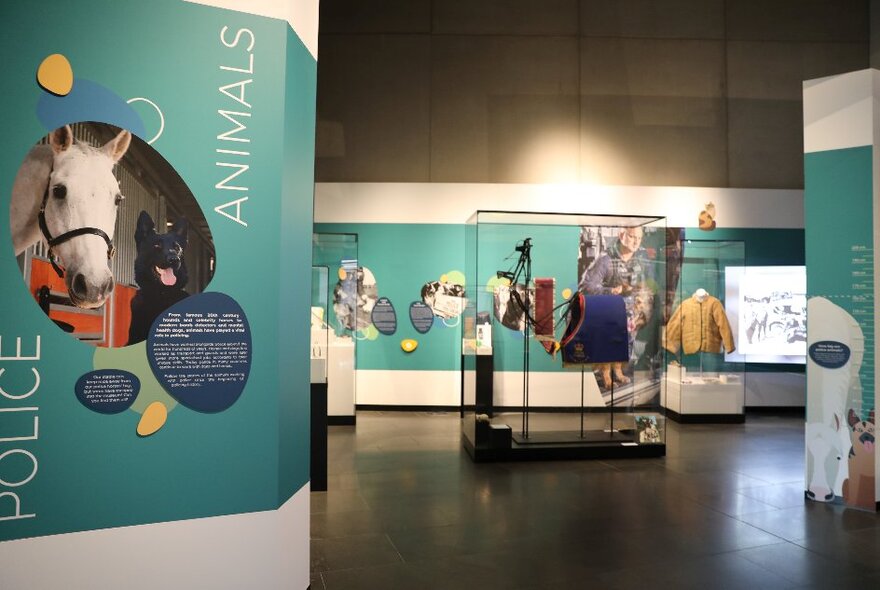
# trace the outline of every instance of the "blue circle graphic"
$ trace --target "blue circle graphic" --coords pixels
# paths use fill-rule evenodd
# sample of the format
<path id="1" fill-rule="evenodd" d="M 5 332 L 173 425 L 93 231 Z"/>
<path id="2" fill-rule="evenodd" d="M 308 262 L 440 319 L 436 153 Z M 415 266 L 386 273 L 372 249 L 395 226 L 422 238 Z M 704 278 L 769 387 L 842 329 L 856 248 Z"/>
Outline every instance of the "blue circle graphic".
<path id="1" fill-rule="evenodd" d="M 85 374 L 78 379 L 75 385 L 75 393 L 77 398 L 86 408 L 102 414 L 116 414 L 124 411 L 131 407 L 135 400 L 140 389 L 140 381 L 136 375 L 127 371 L 115 369 L 104 369 L 90 372 Z"/>
<path id="2" fill-rule="evenodd" d="M 235 403 L 243 391 L 250 372 L 252 361 L 252 336 L 244 311 L 234 299 L 222 293 L 204 293 L 191 296 L 174 305 L 158 317 L 151 327 L 147 342 L 148 359 L 155 376 L 169 394 L 184 406 L 200 412 L 214 413 L 226 410 Z"/>

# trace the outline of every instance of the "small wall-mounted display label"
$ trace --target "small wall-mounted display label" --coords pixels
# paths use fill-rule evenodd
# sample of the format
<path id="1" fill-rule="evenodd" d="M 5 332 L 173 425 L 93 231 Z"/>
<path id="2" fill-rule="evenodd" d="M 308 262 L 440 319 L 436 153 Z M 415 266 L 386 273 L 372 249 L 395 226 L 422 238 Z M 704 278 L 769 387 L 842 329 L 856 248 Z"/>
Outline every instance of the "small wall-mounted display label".
<path id="1" fill-rule="evenodd" d="M 235 403 L 243 391 L 250 372 L 252 361 L 252 338 L 249 324 L 241 306 L 229 296 L 221 293 L 201 293 L 186 298 L 161 314 L 152 327 L 147 343 L 148 358 L 156 378 L 170 395 L 183 405 L 197 411 L 211 413 L 224 411 Z"/>
<path id="2" fill-rule="evenodd" d="M 372 310 L 371 316 L 371 320 L 376 329 L 382 334 L 387 335 L 391 335 L 395 333 L 397 328 L 397 319 L 396 312 L 392 303 L 387 297 L 380 297 L 377 301 Z"/>
<path id="3" fill-rule="evenodd" d="M 78 379 L 75 385 L 76 398 L 87 408 L 101 414 L 114 414 L 122 412 L 131 407 L 135 400 L 140 389 L 140 381 L 137 376 L 127 371 L 114 369 L 104 369 L 86 373 Z"/>
<path id="4" fill-rule="evenodd" d="M 434 314 L 431 308 L 423 302 L 416 301 L 411 303 L 409 311 L 411 322 L 416 331 L 422 334 L 427 333 L 432 327 L 434 320 Z"/>
<path id="5" fill-rule="evenodd" d="M 817 364 L 822 367 L 832 369 L 840 368 L 846 364 L 851 356 L 851 352 L 849 347 L 842 343 L 834 341 L 822 341 L 812 344 L 809 348 L 808 353 L 810 358 Z"/>

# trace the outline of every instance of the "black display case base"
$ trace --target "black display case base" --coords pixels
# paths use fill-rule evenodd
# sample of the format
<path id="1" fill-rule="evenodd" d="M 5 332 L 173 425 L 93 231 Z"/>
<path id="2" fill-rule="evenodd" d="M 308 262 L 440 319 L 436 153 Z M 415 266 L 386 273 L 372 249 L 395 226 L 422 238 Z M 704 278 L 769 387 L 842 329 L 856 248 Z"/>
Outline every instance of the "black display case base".
<path id="1" fill-rule="evenodd" d="M 554 445 L 606 443 L 613 444 L 635 441 L 632 431 L 585 430 L 582 435 L 579 431 L 549 431 L 531 432 L 527 437 L 518 432 L 512 435 L 513 441 L 520 445 Z"/>
<path id="2" fill-rule="evenodd" d="M 662 412 L 666 417 L 678 423 L 687 424 L 740 424 L 745 423 L 745 414 L 680 414 L 670 409 L 666 409 Z"/>
<path id="3" fill-rule="evenodd" d="M 666 455 L 666 444 L 641 445 L 630 442 L 572 442 L 568 443 L 520 444 L 513 442 L 509 448 L 475 448 L 468 436 L 462 433 L 462 442 L 466 451 L 475 463 L 492 462 L 523 461 L 566 460 L 591 459 L 644 458 L 662 457 Z M 534 433 L 529 438 L 534 438 Z"/>

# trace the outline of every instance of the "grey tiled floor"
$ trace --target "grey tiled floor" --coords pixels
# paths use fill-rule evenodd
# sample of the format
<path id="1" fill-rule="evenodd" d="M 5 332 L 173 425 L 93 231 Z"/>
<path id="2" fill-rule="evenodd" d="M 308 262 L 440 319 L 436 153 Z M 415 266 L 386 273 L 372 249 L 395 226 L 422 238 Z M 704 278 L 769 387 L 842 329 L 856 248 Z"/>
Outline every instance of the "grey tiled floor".
<path id="1" fill-rule="evenodd" d="M 536 590 L 664 588 L 695 589 L 880 588 L 880 518 L 873 514 L 803 501 L 803 418 L 750 416 L 745 425 L 667 425 L 667 457 L 659 459 L 488 464 L 474 465 L 461 449 L 458 414 L 360 412 L 357 427 L 331 427 L 329 438 L 329 491 L 312 493 L 312 590 L 475 589 Z"/>

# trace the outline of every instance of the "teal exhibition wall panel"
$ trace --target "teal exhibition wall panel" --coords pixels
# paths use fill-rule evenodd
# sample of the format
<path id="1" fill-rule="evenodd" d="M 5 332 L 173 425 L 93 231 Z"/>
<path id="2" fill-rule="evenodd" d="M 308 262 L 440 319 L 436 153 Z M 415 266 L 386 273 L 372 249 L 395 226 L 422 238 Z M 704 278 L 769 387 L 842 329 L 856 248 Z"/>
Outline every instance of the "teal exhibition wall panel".
<path id="1" fill-rule="evenodd" d="M 86 0 L 38 9 L 24 2 L 4 7 L 4 64 L 5 149 L 0 165 L 0 302 L 0 540 L 276 508 L 308 481 L 308 317 L 316 62 L 284 22 L 172 0 L 145 3 Z M 108 262 L 107 246 L 98 234 L 76 235 L 46 252 L 34 230 L 41 197 L 49 232 L 56 238 L 73 229 L 95 227 L 111 237 L 117 254 Z M 56 277 L 50 263 L 53 254 L 66 276 Z M 34 287 L 46 286 L 45 310 Z M 48 146 L 29 150 L 48 135 Z"/>
<path id="2" fill-rule="evenodd" d="M 875 410 L 875 358 L 874 207 L 874 151 L 872 145 L 805 153 L 805 196 L 808 285 L 808 356 L 807 375 L 808 391 L 806 437 L 806 493 L 808 498 L 824 502 L 836 502 L 873 511 L 877 509 L 876 474 L 876 456 L 872 438 Z"/>
<path id="3" fill-rule="evenodd" d="M 880 462 L 874 441 L 876 398 L 876 275 L 878 163 L 877 145 L 878 127 L 876 98 L 880 71 L 867 69 L 804 82 L 804 160 L 805 182 L 804 201 L 806 236 L 807 291 L 807 378 L 805 494 L 808 499 L 876 511 L 880 506 L 880 482 L 877 478 Z"/>
<path id="4" fill-rule="evenodd" d="M 357 368 L 372 370 L 457 370 L 460 362 L 460 328 L 456 318 L 445 321 L 436 317 L 427 334 L 419 334 L 409 320 L 409 308 L 412 302 L 421 301 L 422 288 L 427 283 L 463 274 L 464 226 L 447 224 L 316 224 L 315 232 L 357 233 L 359 265 L 369 270 L 374 278 L 378 297 L 387 297 L 393 304 L 397 317 L 397 328 L 393 335 L 386 335 L 369 328 L 358 332 Z M 406 339 L 418 340 L 418 349 L 412 353 L 405 353 L 399 344 Z M 332 278 L 336 271 L 328 260 L 324 260 L 329 267 Z"/>
<path id="5" fill-rule="evenodd" d="M 873 147 L 865 146 L 805 154 L 805 182 L 809 187 L 805 204 L 807 222 L 805 236 L 806 242 L 807 286 L 809 298 L 822 297 L 854 318 L 857 323 L 865 327 L 872 326 L 874 321 L 873 240 L 873 174 L 872 169 Z M 875 408 L 874 375 L 874 336 L 872 330 L 864 329 L 863 333 L 864 341 L 864 355 L 859 372 L 860 399 L 852 401 L 866 408 Z"/>
<path id="6" fill-rule="evenodd" d="M 823 502 L 836 502 L 870 510 L 877 509 L 875 446 L 866 437 L 873 429 L 875 406 L 875 360 L 874 207 L 874 151 L 872 145 L 808 153 L 804 155 L 807 262 L 808 361 L 807 365 L 806 492 L 808 498 Z"/>
<path id="7" fill-rule="evenodd" d="M 311 220 L 313 216 L 314 157 L 317 74 L 316 62 L 294 32 L 288 26 L 286 36 L 283 142 L 284 150 L 281 202 L 281 238 L 279 251 L 272 256 L 276 273 L 281 280 L 276 311 L 278 322 L 277 342 L 279 375 L 278 403 L 279 435 L 279 505 L 289 498 L 309 480 L 310 456 L 307 438 L 310 426 L 309 360 L 307 350 L 310 327 L 311 277 Z"/>
<path id="8" fill-rule="evenodd" d="M 420 300 L 420 292 L 425 283 L 460 272 L 464 281 L 465 266 L 464 253 L 465 225 L 450 224 L 330 223 L 318 223 L 315 232 L 345 232 L 358 234 L 359 264 L 369 269 L 375 278 L 378 294 L 391 300 L 398 316 L 397 331 L 391 337 L 375 332 L 359 334 L 357 368 L 369 370 L 458 370 L 460 366 L 460 330 L 455 321 L 443 322 L 437 317 L 429 333 L 419 335 L 408 319 L 407 310 L 411 302 Z M 507 226 L 488 230 L 481 226 L 480 232 L 491 232 L 481 236 L 480 271 L 477 288 L 482 290 L 491 289 L 492 276 L 496 270 L 508 270 L 517 262 L 513 246 L 525 237 L 533 237 L 533 277 L 555 277 L 557 303 L 561 303 L 563 290 L 577 288 L 579 229 L 575 227 L 543 226 Z M 795 229 L 717 229 L 711 232 L 686 227 L 685 234 L 696 239 L 741 240 L 746 243 L 746 260 L 748 265 L 803 265 L 804 231 Z M 522 335 L 495 322 L 496 370 L 518 370 L 522 363 Z M 562 371 L 560 359 L 553 360 L 537 342 L 533 344 L 530 367 L 532 371 Z M 408 354 L 401 350 L 400 341 L 409 338 L 416 339 L 420 344 L 415 352 Z M 762 370 L 761 365 L 749 365 L 749 370 Z M 795 365 L 785 365 L 784 370 L 799 370 Z M 470 293 L 471 285 L 464 285 Z"/>

